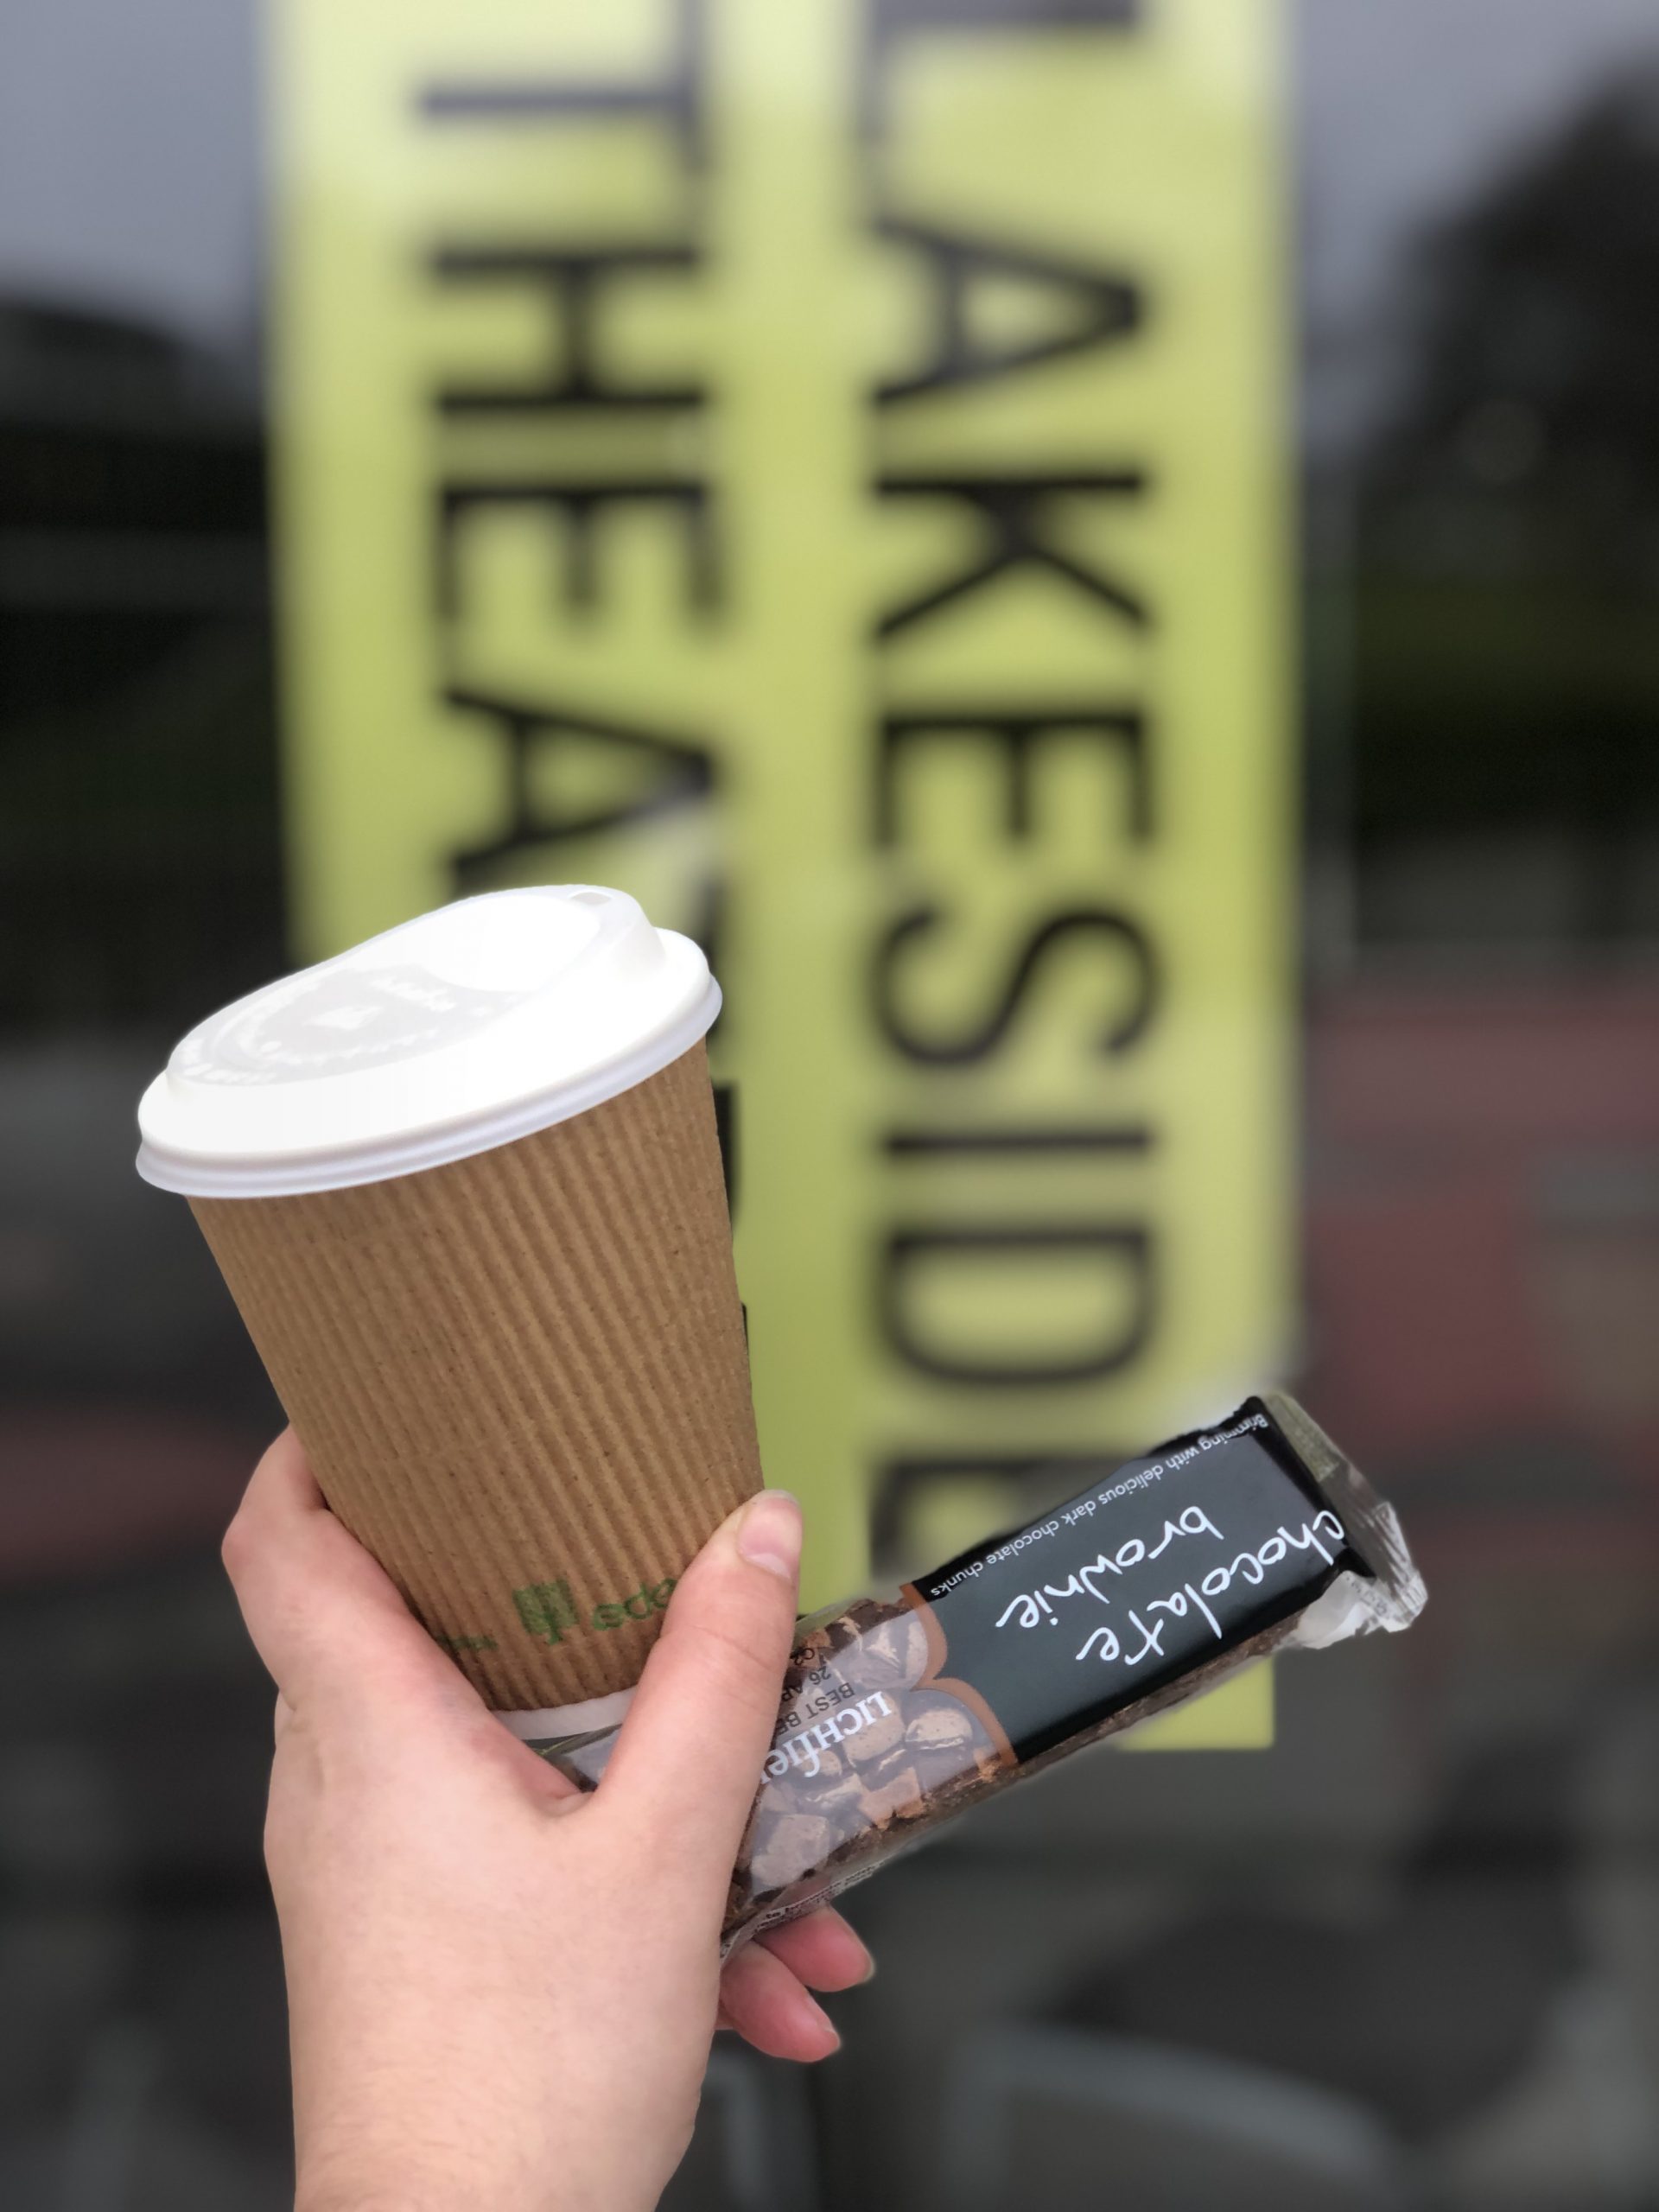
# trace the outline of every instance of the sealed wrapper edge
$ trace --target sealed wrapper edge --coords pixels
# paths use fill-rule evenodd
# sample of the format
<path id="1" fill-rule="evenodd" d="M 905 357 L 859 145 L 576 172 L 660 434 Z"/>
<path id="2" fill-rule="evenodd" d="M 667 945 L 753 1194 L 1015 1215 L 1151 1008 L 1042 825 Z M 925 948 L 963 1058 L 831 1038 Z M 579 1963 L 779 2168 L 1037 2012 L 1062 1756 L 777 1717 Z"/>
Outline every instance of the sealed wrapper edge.
<path id="1" fill-rule="evenodd" d="M 385 1567 L 424 1624 L 494 1707 L 533 1709 L 602 1696 L 636 1681 L 677 1577 L 715 1526 L 761 1484 L 722 1168 L 702 1041 L 632 1088 L 549 1128 L 419 1172 L 351 1187 L 253 1198 L 192 1197 L 190 1203 L 332 1508 Z"/>

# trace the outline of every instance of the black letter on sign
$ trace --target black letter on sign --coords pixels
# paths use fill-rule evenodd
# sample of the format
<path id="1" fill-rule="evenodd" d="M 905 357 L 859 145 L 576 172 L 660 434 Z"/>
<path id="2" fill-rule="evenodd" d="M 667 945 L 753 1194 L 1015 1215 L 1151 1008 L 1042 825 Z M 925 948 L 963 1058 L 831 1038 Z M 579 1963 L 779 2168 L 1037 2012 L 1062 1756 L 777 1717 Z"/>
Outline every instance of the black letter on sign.
<path id="1" fill-rule="evenodd" d="M 674 130 L 685 167 L 695 171 L 705 157 L 702 106 L 706 0 L 675 0 L 667 67 L 657 78 L 536 79 L 521 76 L 435 82 L 421 90 L 417 106 L 424 119 L 435 124 L 533 127 L 576 122 L 659 117 Z"/>
<path id="2" fill-rule="evenodd" d="M 1141 297 L 1135 285 L 1078 260 L 962 236 L 897 218 L 882 217 L 874 226 L 882 238 L 918 248 L 931 263 L 938 325 L 932 360 L 920 371 L 877 385 L 878 404 L 887 405 L 947 387 L 983 381 L 1125 337 L 1138 328 L 1141 317 Z M 1014 277 L 1058 294 L 1065 313 L 1062 327 L 1051 336 L 1003 346 L 975 343 L 969 334 L 969 308 L 975 276 L 981 272 L 994 277 Z"/>
<path id="3" fill-rule="evenodd" d="M 663 479 L 522 481 L 445 481 L 440 486 L 436 550 L 436 602 L 442 618 L 454 620 L 461 611 L 459 545 L 466 517 L 479 507 L 514 506 L 563 511 L 569 518 L 565 556 L 565 597 L 572 607 L 591 610 L 599 598 L 594 525 L 599 511 L 609 505 L 654 503 L 679 512 L 686 535 L 688 605 L 707 613 L 717 601 L 719 582 L 706 487 L 698 481 Z"/>
<path id="4" fill-rule="evenodd" d="M 537 412 L 576 408 L 647 410 L 700 408 L 707 396 L 701 384 L 619 385 L 601 377 L 595 365 L 597 298 L 608 279 L 634 270 L 694 270 L 701 257 L 691 246 L 617 246 L 589 250 L 523 248 L 443 248 L 430 257 L 430 274 L 446 285 L 525 283 L 545 293 L 564 336 L 560 368 L 526 383 L 446 384 L 439 387 L 438 406 L 444 414 Z"/>
<path id="5" fill-rule="evenodd" d="M 706 747 L 694 741 L 561 707 L 504 700 L 452 685 L 443 694 L 449 708 L 483 715 L 506 744 L 507 827 L 500 836 L 451 856 L 456 883 L 461 890 L 481 887 L 501 862 L 517 852 L 671 813 L 707 796 L 715 785 L 715 762 Z M 550 798 L 537 798 L 532 785 L 532 763 L 556 754 L 561 747 L 594 748 L 613 748 L 620 766 L 634 772 L 634 787 L 615 801 L 567 810 Z"/>
<path id="6" fill-rule="evenodd" d="M 981 1124 L 968 1128 L 909 1128 L 888 1129 L 881 1140 L 883 1150 L 893 1158 L 955 1156 L 1001 1157 L 1145 1154 L 1154 1147 L 1154 1132 L 1139 1123 L 996 1125 Z"/>
<path id="7" fill-rule="evenodd" d="M 1148 488 L 1144 471 L 1128 469 L 1103 473 L 1084 472 L 975 478 L 887 475 L 876 480 L 880 497 L 954 499 L 976 509 L 988 525 L 989 546 L 984 558 L 976 565 L 883 615 L 877 625 L 877 635 L 888 636 L 1024 563 L 1046 568 L 1111 608 L 1138 629 L 1147 626 L 1150 619 L 1145 602 L 1122 582 L 1088 566 L 1043 538 L 1044 525 L 1053 526 L 1052 502 L 1066 494 L 1138 498 Z"/>
<path id="8" fill-rule="evenodd" d="M 1010 713 L 973 709 L 892 715 L 883 718 L 877 772 L 876 840 L 887 846 L 898 842 L 896 770 L 901 751 L 919 737 L 952 738 L 965 734 L 995 739 L 1006 755 L 1008 768 L 1007 827 L 1016 842 L 1028 836 L 1031 829 L 1033 772 L 1038 741 L 1047 735 L 1080 731 L 1094 733 L 1121 747 L 1128 760 L 1130 781 L 1129 832 L 1137 842 L 1147 838 L 1151 829 L 1151 808 L 1144 718 L 1135 709 L 1057 707 Z"/>
<path id="9" fill-rule="evenodd" d="M 881 1270 L 878 1302 L 885 1340 L 894 1354 L 919 1373 L 952 1382 L 998 1387 L 1043 1387 L 1099 1379 L 1120 1370 L 1139 1355 L 1150 1338 L 1154 1315 L 1151 1233 L 1141 1225 L 1102 1224 L 1022 1228 L 998 1225 L 895 1231 L 888 1240 Z M 977 1354 L 953 1354 L 943 1346 L 922 1343 L 906 1313 L 906 1290 L 920 1265 L 968 1255 L 1020 1260 L 1035 1255 L 1081 1252 L 1096 1255 L 1109 1274 L 1116 1263 L 1127 1267 L 1135 1291 L 1127 1325 L 1091 1350 L 1056 1357 L 1019 1362 L 988 1359 Z"/>
<path id="10" fill-rule="evenodd" d="M 861 129 L 875 140 L 885 136 L 887 123 L 887 98 L 893 49 L 904 39 L 922 33 L 1001 35 L 1004 41 L 1034 32 L 1124 31 L 1139 23 L 1142 0 L 869 0 L 862 13 L 867 25 L 859 59 Z"/>
<path id="11" fill-rule="evenodd" d="M 1099 1035 L 1096 1049 L 1106 1055 L 1121 1052 L 1138 1039 L 1155 1014 L 1160 980 L 1152 942 L 1138 924 L 1117 910 L 1095 906 L 1062 912 L 1039 927 L 1023 949 L 998 1005 L 978 1029 L 950 1039 L 923 1036 L 902 1021 L 896 1008 L 893 971 L 900 948 L 932 931 L 944 918 L 938 908 L 923 906 L 899 918 L 876 952 L 874 993 L 877 1017 L 888 1042 L 912 1061 L 931 1065 L 964 1065 L 988 1056 L 1007 1032 L 1028 985 L 1051 949 L 1070 939 L 1094 938 L 1127 953 L 1135 976 L 1127 1007 Z"/>

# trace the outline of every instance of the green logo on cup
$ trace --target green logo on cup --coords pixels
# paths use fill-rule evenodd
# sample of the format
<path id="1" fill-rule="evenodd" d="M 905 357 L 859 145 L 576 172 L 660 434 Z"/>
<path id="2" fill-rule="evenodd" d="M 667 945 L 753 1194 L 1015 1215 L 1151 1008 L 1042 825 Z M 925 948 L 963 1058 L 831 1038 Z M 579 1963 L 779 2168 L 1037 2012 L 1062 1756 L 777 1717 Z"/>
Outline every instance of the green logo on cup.
<path id="1" fill-rule="evenodd" d="M 563 1642 L 563 1630 L 578 1625 L 578 1615 L 568 1581 L 563 1580 L 517 1588 L 512 1594 L 523 1627 L 552 1646 Z"/>
<path id="2" fill-rule="evenodd" d="M 608 1630 L 622 1625 L 626 1620 L 645 1620 L 654 1611 L 664 1611 L 676 1584 L 674 1577 L 653 1586 L 644 1586 L 624 1600 L 599 1605 L 594 1612 L 592 1624 L 595 1629 Z"/>
<path id="3" fill-rule="evenodd" d="M 563 1580 L 528 1586 L 512 1592 L 515 1606 L 524 1629 L 552 1645 L 563 1642 L 563 1631 L 585 1624 L 597 1630 L 615 1629 L 628 1620 L 640 1621 L 664 1610 L 676 1584 L 673 1577 L 654 1585 L 644 1585 L 624 1600 L 598 1605 L 585 1624 L 573 1599 L 569 1582 Z"/>

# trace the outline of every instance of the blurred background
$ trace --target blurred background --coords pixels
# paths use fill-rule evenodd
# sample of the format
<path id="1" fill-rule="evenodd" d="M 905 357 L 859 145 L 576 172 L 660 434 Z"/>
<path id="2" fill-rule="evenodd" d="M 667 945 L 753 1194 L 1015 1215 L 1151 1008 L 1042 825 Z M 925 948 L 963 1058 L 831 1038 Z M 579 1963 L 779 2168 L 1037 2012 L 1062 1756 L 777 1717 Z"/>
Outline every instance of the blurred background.
<path id="1" fill-rule="evenodd" d="M 0 31 L 0 2202 L 37 2212 L 275 2211 L 290 2191 L 280 1969 L 258 1854 L 270 1701 L 216 1567 L 217 1537 L 277 1411 L 185 1208 L 133 1176 L 134 1102 L 184 1027 L 289 964 L 455 892 L 541 876 L 619 880 L 708 939 L 728 983 L 740 1253 L 773 1478 L 804 1423 L 823 1587 L 912 1567 L 1276 1370 L 1399 1505 L 1433 1597 L 1409 1638 L 1300 1660 L 1160 1756 L 1091 1755 L 1008 1799 L 849 1900 L 882 1971 L 839 2006 L 845 2051 L 809 2080 L 722 2049 L 675 2207 L 896 2208 L 1656 2212 L 1659 2180 L 1659 25 L 1647 0 L 1332 0 L 1218 9 L 1179 0 L 867 0 L 846 10 L 626 9 L 634 51 L 518 4 L 364 6 L 360 36 L 305 0 L 13 0 Z M 1007 980 L 1042 914 L 1131 947 L 1163 938 L 1171 1061 L 1039 1049 L 976 1090 L 976 1053 L 1122 1009 L 1135 975 L 1053 963 L 1026 999 Z M 941 1254 L 1042 1255 L 1130 1217 L 1167 1232 L 1160 1276 L 1071 1294 L 1039 1274 L 916 1280 Z M 354 764 L 435 760 L 437 698 L 476 756 L 512 728 L 521 781 L 505 830 L 462 777 L 410 767 L 430 806 L 362 801 Z M 946 885 L 995 881 L 982 969 L 910 969 L 930 855 Z M 834 1071 L 795 1108 L 776 944 L 846 1029 Z M 1109 823 L 1003 880 L 977 849 L 1027 773 L 1033 811 Z M 878 728 L 901 823 L 927 802 L 926 747 L 967 732 L 972 758 L 913 858 L 868 792 Z M 530 282 L 439 345 L 400 292 L 422 270 L 474 291 Z M 836 226 L 925 274 L 913 305 L 842 270 Z M 627 767 L 528 759 L 549 728 L 633 741 Z M 810 1128 L 837 1242 L 785 1201 Z M 637 191 L 593 134 L 618 124 L 661 139 Z M 397 136 L 410 117 L 458 122 L 432 183 Z M 746 225 L 767 159 L 785 159 L 791 214 Z M 1004 216 L 944 219 L 1007 162 Z M 1138 798 L 1095 759 L 1103 732 L 1151 775 Z M 1056 1180 L 1007 1186 L 1009 1127 Z M 1046 622 L 1104 605 L 1099 653 Z M 923 601 L 965 575 L 930 661 Z M 704 305 L 658 307 L 650 284 L 699 277 Z M 1051 507 L 1091 489 L 1129 520 Z M 713 789 L 725 814 L 657 832 Z"/>

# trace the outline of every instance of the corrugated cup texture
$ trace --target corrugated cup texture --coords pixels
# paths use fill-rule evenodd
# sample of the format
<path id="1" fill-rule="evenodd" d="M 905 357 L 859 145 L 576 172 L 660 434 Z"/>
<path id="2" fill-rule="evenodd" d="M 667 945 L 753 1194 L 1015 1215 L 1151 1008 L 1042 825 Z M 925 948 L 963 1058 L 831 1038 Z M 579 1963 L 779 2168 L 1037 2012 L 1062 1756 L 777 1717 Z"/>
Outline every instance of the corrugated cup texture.
<path id="1" fill-rule="evenodd" d="M 523 1140 L 415 1175 L 337 1192 L 249 1199 L 193 1199 L 193 1207 L 332 1507 L 388 1570 L 419 1617 L 496 1707 L 540 1707 L 601 1695 L 637 1681 L 674 1580 L 712 1529 L 761 1482 L 707 1058 L 702 1045 L 617 1099 Z"/>

